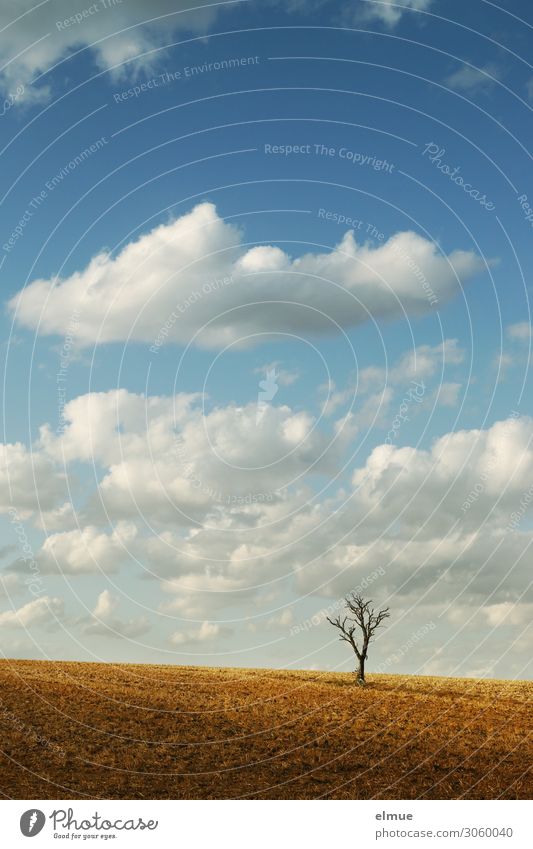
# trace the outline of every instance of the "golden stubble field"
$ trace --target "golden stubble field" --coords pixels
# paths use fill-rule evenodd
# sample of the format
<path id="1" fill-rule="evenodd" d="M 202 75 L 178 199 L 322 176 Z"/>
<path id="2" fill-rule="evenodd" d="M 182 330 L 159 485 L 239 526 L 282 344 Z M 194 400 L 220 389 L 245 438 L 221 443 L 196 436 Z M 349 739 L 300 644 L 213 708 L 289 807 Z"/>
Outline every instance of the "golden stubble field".
<path id="1" fill-rule="evenodd" d="M 369 675 L 367 688 L 356 688 L 350 674 L 141 665 L 122 665 L 1 660 L 0 665 L 1 790 L 6 798 L 325 798 L 404 799 L 427 798 L 531 798 L 533 788 L 532 683 L 401 676 Z"/>

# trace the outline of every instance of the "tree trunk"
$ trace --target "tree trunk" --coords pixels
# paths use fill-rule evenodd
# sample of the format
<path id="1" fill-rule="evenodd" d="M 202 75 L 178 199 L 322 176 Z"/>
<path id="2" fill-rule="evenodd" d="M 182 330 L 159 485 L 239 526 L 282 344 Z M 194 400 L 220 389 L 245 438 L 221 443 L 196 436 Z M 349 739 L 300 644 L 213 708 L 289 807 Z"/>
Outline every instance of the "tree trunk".
<path id="1" fill-rule="evenodd" d="M 357 681 L 360 681 L 364 683 L 365 679 L 365 673 L 364 669 L 365 665 L 365 657 L 363 656 L 359 658 L 359 666 L 357 672 L 356 670 Z"/>

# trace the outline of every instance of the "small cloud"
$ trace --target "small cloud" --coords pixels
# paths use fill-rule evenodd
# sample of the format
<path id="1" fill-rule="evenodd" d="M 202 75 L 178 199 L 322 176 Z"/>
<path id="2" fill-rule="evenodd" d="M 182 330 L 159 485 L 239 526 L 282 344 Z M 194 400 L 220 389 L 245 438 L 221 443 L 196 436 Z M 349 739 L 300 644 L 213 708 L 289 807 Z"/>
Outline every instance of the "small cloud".
<path id="1" fill-rule="evenodd" d="M 281 386 L 289 386 L 295 383 L 300 378 L 300 373 L 296 370 L 286 370 L 281 367 L 281 361 L 274 361 L 274 362 L 258 367 L 254 369 L 254 374 L 263 376 L 274 373 L 276 382 Z"/>
<path id="2" fill-rule="evenodd" d="M 327 416 L 331 416 L 336 413 L 338 409 L 342 407 L 350 401 L 355 402 L 355 382 L 353 387 L 342 390 L 337 390 L 334 383 L 332 382 L 319 387 L 320 391 L 327 393 L 327 397 L 322 403 L 322 415 Z"/>
<path id="3" fill-rule="evenodd" d="M 494 368 L 498 373 L 498 382 L 502 382 L 506 375 L 507 371 L 515 365 L 515 358 L 510 353 L 500 352 L 494 359 L 493 364 Z"/>
<path id="4" fill-rule="evenodd" d="M 19 574 L 12 572 L 5 572 L 0 575 L 0 597 L 10 597 L 16 593 L 20 593 L 24 585 Z M 12 548 L 11 546 L 6 546 L 6 550 Z M 14 545 L 13 548 L 17 548 Z"/>
<path id="5" fill-rule="evenodd" d="M 355 16 L 356 20 L 377 20 L 385 24 L 388 28 L 392 28 L 399 24 L 406 11 L 428 11 L 434 0 L 403 0 L 403 3 L 398 0 L 363 0 L 363 3 L 359 3 Z"/>
<path id="6" fill-rule="evenodd" d="M 0 27 L 4 35 L 0 44 L 0 89 L 15 96 L 17 104 L 34 104 L 44 102 L 53 95 L 52 87 L 39 81 L 47 70 L 82 48 L 87 48 L 99 69 L 109 71 L 115 79 L 136 78 L 142 71 L 153 72 L 155 65 L 154 55 L 167 44 L 169 36 L 179 31 L 193 32 L 202 35 L 207 32 L 225 4 L 206 4 L 204 0 L 152 0 L 150 7 L 151 20 L 146 25 L 147 5 L 143 0 L 110 1 L 99 3 L 72 4 L 71 0 L 55 0 L 51 3 L 36 3 L 32 0 L 17 0 L 17 4 L 4 3 L 0 5 Z"/>
<path id="7" fill-rule="evenodd" d="M 507 326 L 506 330 L 509 337 L 514 340 L 529 341 L 531 337 L 531 324 L 527 321 L 523 321 Z"/>
<path id="8" fill-rule="evenodd" d="M 526 84 L 526 91 L 528 99 L 529 99 L 533 101 L 533 77 L 531 77 Z"/>
<path id="9" fill-rule="evenodd" d="M 443 383 L 437 388 L 436 397 L 437 403 L 442 406 L 451 407 L 457 406 L 459 398 L 459 393 L 463 384 L 459 383 L 447 382 L 448 383 Z"/>
<path id="10" fill-rule="evenodd" d="M 8 348 L 22 345 L 24 341 L 23 336 L 12 333 L 9 338 L 3 340 L 3 345 Z"/>
<path id="11" fill-rule="evenodd" d="M 34 522 L 35 526 L 47 532 L 73 530 L 78 527 L 78 518 L 76 512 L 72 503 L 69 501 L 56 508 L 51 510 L 43 510 L 35 517 Z"/>
<path id="12" fill-rule="evenodd" d="M 270 618 L 267 622 L 267 629 L 273 629 L 282 628 L 290 626 L 293 622 L 293 611 L 289 608 L 285 608 L 284 610 Z"/>
<path id="13" fill-rule="evenodd" d="M 532 603 L 526 603 L 502 602 L 502 603 L 486 606 L 482 608 L 482 612 L 490 626 L 494 627 L 498 627 L 502 625 L 510 625 L 519 626 L 531 622 L 531 618 L 533 607 Z"/>
<path id="14" fill-rule="evenodd" d="M 465 64 L 461 68 L 454 72 L 445 79 L 445 83 L 455 90 L 472 94 L 483 89 L 500 80 L 502 76 L 501 69 L 493 63 L 490 63 L 480 68 L 473 67 Z"/>
<path id="15" fill-rule="evenodd" d="M 61 598 L 44 596 L 30 602 L 18 609 L 6 611 L 0 614 L 0 627 L 15 627 L 24 628 L 34 625 L 43 625 L 56 622 L 64 616 L 64 603 Z"/>
<path id="16" fill-rule="evenodd" d="M 210 642 L 221 637 L 230 635 L 234 632 L 230 629 L 208 621 L 204 621 L 201 626 L 197 629 L 185 631 L 177 631 L 172 634 L 170 638 L 171 643 L 176 646 L 182 646 L 188 644 L 203 643 Z"/>
<path id="17" fill-rule="evenodd" d="M 386 414 L 393 399 L 391 388 L 403 390 L 413 381 L 423 382 L 432 377 L 445 365 L 449 367 L 459 365 L 464 361 L 465 353 L 458 343 L 458 339 L 447 339 L 435 346 L 422 345 L 407 352 L 387 369 L 380 366 L 367 366 L 351 377 L 352 385 L 344 389 L 338 389 L 333 382 L 321 385 L 318 390 L 323 394 L 330 393 L 322 403 L 322 414 L 329 417 L 349 402 L 357 415 L 358 424 L 379 426 L 385 424 L 383 418 L 379 421 L 375 420 L 376 411 L 379 406 L 382 418 Z M 363 406 L 358 401 L 359 397 L 372 391 L 377 389 Z M 451 387 L 455 384 L 444 384 Z"/>
<path id="18" fill-rule="evenodd" d="M 122 620 L 113 614 L 119 605 L 119 599 L 111 594 L 108 590 L 104 590 L 99 596 L 95 607 L 90 617 L 85 620 L 84 630 L 85 634 L 94 634 L 115 637 L 136 638 L 146 633 L 151 628 L 148 620 L 144 617 L 133 618 L 128 620 Z"/>
<path id="19" fill-rule="evenodd" d="M 465 353 L 458 343 L 458 339 L 447 339 L 435 346 L 421 345 L 407 352 L 391 367 L 387 371 L 383 368 L 372 366 L 361 370 L 359 374 L 359 392 L 365 392 L 375 387 L 389 384 L 403 386 L 409 381 L 422 381 L 435 375 L 444 365 L 449 366 L 461 365 L 464 360 Z"/>

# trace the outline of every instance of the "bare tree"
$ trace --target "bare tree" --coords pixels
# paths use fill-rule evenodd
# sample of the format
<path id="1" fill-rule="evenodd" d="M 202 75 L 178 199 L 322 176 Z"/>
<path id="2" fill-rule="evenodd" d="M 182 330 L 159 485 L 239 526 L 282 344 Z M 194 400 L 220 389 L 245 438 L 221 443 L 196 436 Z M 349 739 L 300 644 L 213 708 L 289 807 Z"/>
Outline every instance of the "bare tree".
<path id="1" fill-rule="evenodd" d="M 390 617 L 389 608 L 384 608 L 376 613 L 371 600 L 365 601 L 361 595 L 353 593 L 345 599 L 345 607 L 349 612 L 345 617 L 338 616 L 334 619 L 327 617 L 328 621 L 340 631 L 340 640 L 348 642 L 351 646 L 358 659 L 358 668 L 356 672 L 358 684 L 365 684 L 365 663 L 369 644 L 373 638 L 376 631 L 381 625 L 385 619 Z M 357 641 L 361 639 L 361 649 Z"/>

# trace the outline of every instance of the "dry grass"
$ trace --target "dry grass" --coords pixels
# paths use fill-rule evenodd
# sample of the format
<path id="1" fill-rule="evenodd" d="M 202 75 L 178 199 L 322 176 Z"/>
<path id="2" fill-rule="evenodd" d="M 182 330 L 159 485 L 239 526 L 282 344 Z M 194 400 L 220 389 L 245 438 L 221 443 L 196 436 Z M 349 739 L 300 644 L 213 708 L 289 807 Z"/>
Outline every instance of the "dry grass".
<path id="1" fill-rule="evenodd" d="M 532 798 L 532 744 L 531 733 L 533 683 L 401 676 L 370 676 L 367 688 L 355 688 L 352 675 L 326 673 L 18 661 L 1 661 L 0 668 L 1 791 L 9 798 L 374 798 L 391 799 L 438 798 Z"/>

